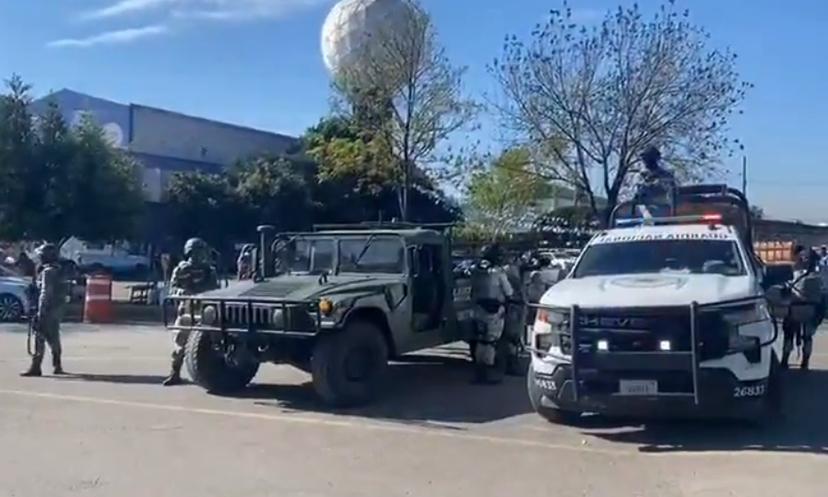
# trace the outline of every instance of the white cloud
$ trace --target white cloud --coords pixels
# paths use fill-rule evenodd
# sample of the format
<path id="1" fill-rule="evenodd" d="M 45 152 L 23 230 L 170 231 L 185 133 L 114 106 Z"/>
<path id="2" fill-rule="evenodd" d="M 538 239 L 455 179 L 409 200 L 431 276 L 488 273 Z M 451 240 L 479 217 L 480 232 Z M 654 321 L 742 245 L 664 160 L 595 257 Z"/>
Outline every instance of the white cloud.
<path id="1" fill-rule="evenodd" d="M 85 19 L 99 19 L 117 17 L 129 14 L 153 10 L 161 7 L 165 4 L 169 4 L 180 3 L 176 0 L 121 0 L 117 2 L 101 8 L 83 13 L 81 17 Z"/>
<path id="2" fill-rule="evenodd" d="M 83 38 L 71 38 L 55 40 L 47 44 L 49 47 L 60 48 L 72 47 L 83 48 L 105 44 L 124 44 L 150 37 L 158 36 L 166 33 L 170 30 L 164 25 L 149 25 L 149 26 L 104 32 L 99 34 Z"/>
<path id="3" fill-rule="evenodd" d="M 166 17 L 219 20 L 245 20 L 281 17 L 301 8 L 329 2 L 333 0 L 119 0 L 106 6 L 82 14 L 82 18 L 89 19 L 102 19 L 149 13 L 159 13 Z"/>

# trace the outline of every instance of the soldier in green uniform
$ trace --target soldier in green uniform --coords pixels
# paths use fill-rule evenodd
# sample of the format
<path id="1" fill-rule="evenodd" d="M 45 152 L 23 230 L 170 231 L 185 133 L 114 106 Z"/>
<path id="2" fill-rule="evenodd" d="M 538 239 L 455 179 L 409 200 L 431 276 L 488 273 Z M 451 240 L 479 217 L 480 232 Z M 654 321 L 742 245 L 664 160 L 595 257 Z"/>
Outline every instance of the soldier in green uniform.
<path id="1" fill-rule="evenodd" d="M 65 297 L 65 285 L 63 279 L 62 270 L 59 264 L 59 251 L 55 245 L 47 243 L 38 248 L 37 253 L 41 264 L 37 279 L 37 313 L 35 317 L 35 348 L 30 367 L 20 375 L 29 377 L 42 375 L 41 365 L 45 352 L 45 345 L 47 341 L 52 354 L 54 374 L 64 374 L 61 361 L 60 324 Z"/>
<path id="2" fill-rule="evenodd" d="M 184 248 L 184 260 L 177 265 L 172 273 L 170 281 L 171 295 L 187 295 L 196 294 L 219 288 L 217 273 L 215 268 L 210 261 L 210 253 L 208 245 L 201 238 L 192 238 L 187 241 Z M 178 331 L 175 338 L 175 348 L 172 354 L 172 363 L 170 375 L 162 382 L 166 386 L 176 385 L 181 383 L 180 371 L 183 364 L 186 343 L 189 337 L 189 331 Z"/>

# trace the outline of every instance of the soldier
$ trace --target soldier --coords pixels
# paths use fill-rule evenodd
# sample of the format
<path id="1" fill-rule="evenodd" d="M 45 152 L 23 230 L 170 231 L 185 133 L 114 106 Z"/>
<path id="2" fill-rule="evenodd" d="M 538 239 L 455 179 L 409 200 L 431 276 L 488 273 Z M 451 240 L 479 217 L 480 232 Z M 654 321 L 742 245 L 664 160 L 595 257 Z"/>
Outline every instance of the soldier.
<path id="1" fill-rule="evenodd" d="M 63 281 L 62 270 L 59 264 L 59 252 L 55 245 L 47 243 L 39 247 L 37 251 L 41 266 L 37 278 L 37 309 L 34 323 L 35 337 L 35 348 L 30 367 L 20 376 L 33 377 L 42 375 L 41 365 L 45 351 L 45 344 L 47 341 L 52 353 L 54 374 L 65 374 L 61 362 L 60 323 L 62 315 L 62 309 L 65 302 L 65 285 Z"/>
<path id="2" fill-rule="evenodd" d="M 255 247 L 253 244 L 247 244 L 242 247 L 237 260 L 237 279 L 242 280 L 253 278 L 254 270 L 254 260 L 253 256 Z"/>
<path id="3" fill-rule="evenodd" d="M 650 146 L 640 155 L 645 168 L 641 175 L 641 180 L 637 192 L 638 202 L 647 205 L 672 205 L 673 201 L 673 194 L 676 184 L 675 179 L 672 173 L 661 167 L 659 163 L 661 159 L 661 152 L 654 146 Z"/>
<path id="4" fill-rule="evenodd" d="M 170 281 L 171 295 L 188 295 L 200 293 L 219 288 L 218 277 L 215 269 L 210 263 L 210 252 L 207 244 L 202 239 L 192 238 L 187 241 L 184 248 L 184 260 L 177 265 L 173 271 Z M 168 386 L 176 385 L 181 383 L 180 371 L 183 364 L 186 343 L 189 337 L 189 331 L 182 330 L 177 332 L 175 339 L 175 346 L 172 356 L 171 374 L 164 380 L 163 385 Z"/>
<path id="5" fill-rule="evenodd" d="M 498 245 L 490 245 L 483 249 L 480 263 L 473 269 L 471 279 L 471 297 L 474 304 L 473 312 L 478 334 L 477 343 L 474 354 L 475 370 L 475 382 L 482 383 L 493 383 L 497 380 L 490 375 L 491 370 L 495 364 L 496 350 L 497 345 L 503 333 L 505 324 L 505 305 L 514 293 L 505 271 L 500 266 L 500 251 Z"/>
<path id="6" fill-rule="evenodd" d="M 800 315 L 792 310 L 783 322 L 783 330 L 784 336 L 781 366 L 786 369 L 789 367 L 789 360 L 795 341 L 801 345 L 802 357 L 800 368 L 808 371 L 813 345 L 813 337 L 817 328 L 825 315 L 825 298 L 822 287 L 822 280 L 816 271 L 817 255 L 815 251 L 798 245 L 795 249 L 796 260 L 794 267 L 794 305 L 808 310 Z"/>

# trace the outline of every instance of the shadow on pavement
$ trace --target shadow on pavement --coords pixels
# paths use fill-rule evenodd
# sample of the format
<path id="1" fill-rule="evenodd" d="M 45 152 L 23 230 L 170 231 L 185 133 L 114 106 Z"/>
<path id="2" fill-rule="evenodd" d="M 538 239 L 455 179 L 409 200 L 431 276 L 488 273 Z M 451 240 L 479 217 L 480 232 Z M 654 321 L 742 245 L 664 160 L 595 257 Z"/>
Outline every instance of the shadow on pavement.
<path id="1" fill-rule="evenodd" d="M 137 384 L 160 385 L 167 376 L 151 375 L 122 375 L 100 374 L 76 373 L 69 372 L 62 376 L 54 376 L 53 378 L 69 381 L 74 381 L 97 382 L 123 384 Z"/>
<path id="2" fill-rule="evenodd" d="M 290 410 L 314 411 L 387 420 L 452 429 L 460 429 L 442 423 L 485 423 L 532 412 L 526 392 L 526 383 L 523 377 L 505 377 L 499 385 L 471 385 L 472 370 L 471 363 L 463 356 L 450 353 L 446 355 L 420 355 L 404 356 L 401 360 L 390 365 L 387 385 L 379 399 L 369 406 L 345 409 L 331 409 L 318 399 L 311 384 L 289 385 L 253 384 L 237 397 L 256 399 L 258 404 Z"/>
<path id="3" fill-rule="evenodd" d="M 613 442 L 640 445 L 639 451 L 651 453 L 720 451 L 736 451 L 745 450 L 828 454 L 828 423 L 825 419 L 825 414 L 828 410 L 828 370 L 815 370 L 804 372 L 794 369 L 784 375 L 784 400 L 782 416 L 768 425 L 761 425 L 735 421 L 675 421 L 627 423 L 624 431 L 597 431 L 618 426 L 613 424 L 602 425 L 597 416 L 588 428 L 581 426 L 585 433 Z"/>

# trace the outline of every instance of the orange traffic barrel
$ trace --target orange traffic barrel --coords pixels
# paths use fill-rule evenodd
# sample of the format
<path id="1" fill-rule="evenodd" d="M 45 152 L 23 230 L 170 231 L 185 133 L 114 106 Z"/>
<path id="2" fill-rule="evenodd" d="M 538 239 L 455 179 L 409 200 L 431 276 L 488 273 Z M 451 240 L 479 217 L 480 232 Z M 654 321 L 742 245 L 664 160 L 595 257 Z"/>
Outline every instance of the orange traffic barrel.
<path id="1" fill-rule="evenodd" d="M 84 321 L 87 323 L 105 323 L 113 321 L 112 284 L 112 280 L 111 276 L 104 274 L 94 274 L 87 277 L 86 288 L 84 312 Z"/>

